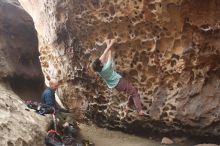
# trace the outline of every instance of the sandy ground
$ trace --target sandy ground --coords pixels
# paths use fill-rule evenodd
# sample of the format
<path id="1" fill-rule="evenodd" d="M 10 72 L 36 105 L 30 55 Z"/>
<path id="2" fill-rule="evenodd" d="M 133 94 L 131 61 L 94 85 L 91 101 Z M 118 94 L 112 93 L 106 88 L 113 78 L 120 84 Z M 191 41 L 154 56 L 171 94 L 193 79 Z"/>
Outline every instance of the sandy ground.
<path id="1" fill-rule="evenodd" d="M 158 142 L 144 138 L 139 137 L 132 135 L 131 135 L 116 131 L 111 131 L 103 128 L 99 128 L 95 126 L 89 126 L 84 124 L 80 124 L 79 126 L 81 130 L 81 134 L 83 137 L 84 138 L 89 140 L 94 143 L 95 143 L 95 146 L 165 146 L 161 144 L 159 143 L 161 142 Z M 177 145 L 168 145 L 171 146 L 179 146 Z"/>

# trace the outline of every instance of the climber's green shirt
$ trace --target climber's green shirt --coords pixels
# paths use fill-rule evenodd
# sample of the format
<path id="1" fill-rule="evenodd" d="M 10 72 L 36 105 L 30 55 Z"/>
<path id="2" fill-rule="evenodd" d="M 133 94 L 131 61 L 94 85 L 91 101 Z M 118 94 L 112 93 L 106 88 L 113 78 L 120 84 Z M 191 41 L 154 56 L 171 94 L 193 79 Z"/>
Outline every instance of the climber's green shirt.
<path id="1" fill-rule="evenodd" d="M 99 72 L 99 74 L 104 80 L 107 84 L 108 87 L 110 88 L 114 88 L 118 83 L 120 79 L 121 77 L 122 79 L 121 75 L 116 72 L 113 68 L 113 61 L 112 59 L 108 59 L 107 63 L 103 64 L 103 67 L 101 72 Z"/>

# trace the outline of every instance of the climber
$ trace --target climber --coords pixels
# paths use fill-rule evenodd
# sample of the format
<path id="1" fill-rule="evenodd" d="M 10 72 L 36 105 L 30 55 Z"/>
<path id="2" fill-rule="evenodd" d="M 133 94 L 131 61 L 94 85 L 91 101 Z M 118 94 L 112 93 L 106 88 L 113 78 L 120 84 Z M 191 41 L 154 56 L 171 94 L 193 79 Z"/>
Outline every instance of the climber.
<path id="1" fill-rule="evenodd" d="M 44 104 L 54 107 L 55 111 L 55 114 L 56 116 L 59 120 L 59 124 L 63 126 L 63 127 L 68 126 L 69 126 L 69 124 L 75 125 L 75 122 L 72 116 L 67 109 L 65 109 L 61 108 L 57 102 L 56 103 L 55 96 L 55 91 L 58 89 L 59 85 L 58 81 L 55 79 L 51 79 L 49 82 L 49 87 L 45 89 L 41 97 L 41 101 L 43 105 Z"/>
<path id="2" fill-rule="evenodd" d="M 125 107 L 124 106 L 124 110 L 126 113 L 127 114 L 129 108 L 133 105 L 134 105 L 137 111 L 140 116 L 144 115 L 144 113 L 142 109 L 140 98 L 140 96 L 138 93 L 137 89 L 133 86 L 125 79 L 113 69 L 113 62 L 112 51 L 111 46 L 114 44 L 115 40 L 113 39 L 111 40 L 107 40 L 104 42 L 108 45 L 107 46 L 102 55 L 98 58 L 93 61 L 92 66 L 93 71 L 97 72 L 107 84 L 108 88 L 112 89 L 114 88 L 118 91 L 122 91 L 126 92 L 129 96 L 128 101 Z"/>

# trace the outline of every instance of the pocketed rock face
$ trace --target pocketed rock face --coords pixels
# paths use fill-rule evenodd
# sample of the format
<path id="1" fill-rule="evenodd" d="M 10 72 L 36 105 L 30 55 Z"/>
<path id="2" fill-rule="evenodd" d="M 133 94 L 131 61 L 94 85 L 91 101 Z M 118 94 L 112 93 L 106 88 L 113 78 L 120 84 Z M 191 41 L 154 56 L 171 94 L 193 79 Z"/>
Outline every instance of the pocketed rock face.
<path id="1" fill-rule="evenodd" d="M 26 107 L 20 98 L 25 99 L 39 100 L 39 95 L 43 88 L 44 84 L 43 74 L 40 65 L 38 47 L 38 42 L 37 35 L 32 18 L 20 5 L 18 1 L 14 0 L 0 0 L 0 96 L 0 146 L 39 146 L 43 145 L 43 141 L 47 131 L 49 121 L 44 117 L 30 111 L 29 112 L 25 110 Z"/>
<path id="2" fill-rule="evenodd" d="M 32 0 L 25 1 L 19 0 L 26 10 L 31 14 L 35 22 L 40 38 L 40 44 L 41 60 L 44 74 L 49 77 L 58 77 L 62 82 L 61 89 L 59 93 L 63 99 L 64 104 L 72 108 L 83 110 L 87 107 L 87 115 L 101 126 L 135 132 L 146 132 L 150 129 L 164 133 L 173 131 L 178 132 L 186 132 L 196 135 L 220 135 L 219 117 L 220 113 L 220 108 L 219 104 L 220 96 L 219 92 L 220 88 L 220 46 L 219 42 L 220 36 L 220 1 L 216 0 L 205 1 L 195 0 L 193 1 L 187 0 L 93 0 L 89 1 L 85 0 L 49 0 L 36 1 Z M 127 118 L 123 118 L 121 106 L 127 98 L 123 93 L 119 93 L 115 91 L 110 92 L 98 76 L 93 73 L 89 67 L 93 59 L 100 55 L 105 47 L 104 39 L 108 37 L 117 39 L 117 43 L 112 47 L 115 49 L 116 67 L 120 73 L 134 84 L 138 89 L 143 103 L 144 111 L 150 115 L 141 119 L 137 118 L 134 113 L 129 114 Z"/>

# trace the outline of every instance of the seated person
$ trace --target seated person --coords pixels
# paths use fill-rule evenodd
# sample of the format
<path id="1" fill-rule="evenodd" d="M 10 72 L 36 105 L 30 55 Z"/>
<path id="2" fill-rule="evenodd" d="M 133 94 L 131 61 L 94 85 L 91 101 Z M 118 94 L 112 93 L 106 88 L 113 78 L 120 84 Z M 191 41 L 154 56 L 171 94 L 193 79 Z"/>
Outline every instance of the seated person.
<path id="1" fill-rule="evenodd" d="M 75 123 L 74 119 L 70 113 L 69 114 L 68 110 L 61 108 L 57 102 L 56 103 L 55 95 L 55 91 L 58 89 L 59 85 L 58 81 L 55 79 L 51 79 L 49 83 L 49 87 L 45 89 L 41 97 L 41 101 L 43 105 L 44 104 L 51 106 L 55 109 L 55 115 L 59 120 L 59 124 L 57 125 L 68 126 L 70 124 L 75 125 Z"/>

